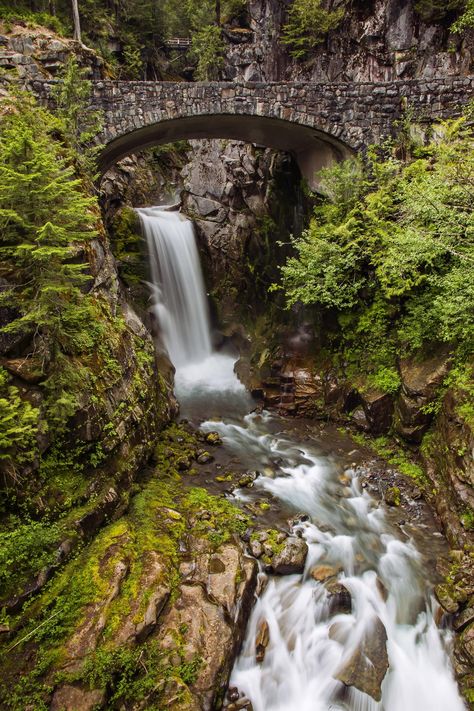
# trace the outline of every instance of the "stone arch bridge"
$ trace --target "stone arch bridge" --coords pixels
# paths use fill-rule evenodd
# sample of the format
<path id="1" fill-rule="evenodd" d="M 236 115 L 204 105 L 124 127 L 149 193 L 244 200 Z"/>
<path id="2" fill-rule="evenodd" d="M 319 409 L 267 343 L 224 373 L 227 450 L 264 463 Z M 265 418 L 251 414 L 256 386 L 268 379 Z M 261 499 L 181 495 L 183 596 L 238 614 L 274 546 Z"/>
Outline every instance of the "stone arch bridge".
<path id="1" fill-rule="evenodd" d="M 223 138 L 246 141 L 291 152 L 295 155 L 303 174 L 311 186 L 315 187 L 314 174 L 321 167 L 346 157 L 386 138 L 393 134 L 395 121 L 403 116 L 404 110 L 409 107 L 416 123 L 427 124 L 437 120 L 459 115 L 463 107 L 474 99 L 474 76 L 451 76 L 437 79 L 403 80 L 381 83 L 194 83 L 120 81 L 94 81 L 90 109 L 100 109 L 104 114 L 104 130 L 98 139 L 104 146 L 99 163 L 104 173 L 114 162 L 128 154 L 147 147 L 185 139 L 202 138 Z M 51 82 L 33 82 L 32 90 L 47 101 L 50 95 Z"/>

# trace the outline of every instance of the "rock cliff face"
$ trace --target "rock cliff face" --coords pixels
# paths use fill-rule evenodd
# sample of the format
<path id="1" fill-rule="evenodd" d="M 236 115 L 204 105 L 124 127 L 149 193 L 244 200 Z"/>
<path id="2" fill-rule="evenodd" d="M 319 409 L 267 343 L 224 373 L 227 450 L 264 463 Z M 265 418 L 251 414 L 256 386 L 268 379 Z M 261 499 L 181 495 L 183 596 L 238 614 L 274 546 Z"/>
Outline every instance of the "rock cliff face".
<path id="1" fill-rule="evenodd" d="M 104 523 L 122 512 L 139 469 L 150 457 L 158 435 L 173 413 L 172 382 L 161 375 L 150 332 L 123 297 L 108 240 L 103 237 L 92 240 L 77 257 L 87 262 L 90 277 L 89 290 L 102 309 L 96 313 L 104 330 L 104 346 L 91 355 L 65 356 L 63 366 L 73 380 L 75 370 L 81 379 L 76 386 L 74 403 L 58 434 L 56 426 L 37 430 L 39 457 L 16 473 L 17 481 L 24 482 L 16 494 L 16 503 L 39 516 L 62 517 L 64 538 L 71 538 L 61 556 L 62 563 L 81 542 L 89 541 Z M 18 389 L 19 396 L 37 407 L 47 422 L 49 362 L 52 356 L 33 338 L 11 339 L 3 337 L 0 342 L 0 364 L 11 377 L 11 384 Z M 39 591 L 55 571 L 54 565 L 50 570 L 39 569 L 33 559 L 29 577 L 6 588 L 1 603 L 12 611 L 19 609 L 26 600 Z M 2 309 L 0 326 L 4 326 L 12 319 L 8 309 Z M 3 461 L 0 470 L 3 482 L 8 481 L 8 472 L 3 472 Z"/>
<path id="2" fill-rule="evenodd" d="M 242 538 L 250 523 L 249 517 L 222 498 L 213 497 L 196 485 L 196 479 L 209 478 L 208 466 L 183 473 L 183 462 L 200 468 L 197 461 L 203 446 L 216 447 L 220 438 L 172 425 L 158 437 L 152 465 L 144 472 L 127 507 L 123 506 L 118 516 L 109 510 L 107 524 L 89 536 L 73 558 L 60 560 L 32 603 L 17 615 L 11 615 L 0 629 L 0 647 L 12 653 L 2 655 L 2 678 L 0 682 L 0 707 L 7 709 L 46 708 L 52 711 L 92 711 L 96 709 L 125 709 L 168 708 L 178 711 L 210 711 L 221 706 L 231 668 L 240 644 L 257 586 L 257 562 L 244 554 Z M 41 638 L 34 634 L 41 623 Z"/>
<path id="3" fill-rule="evenodd" d="M 172 374 L 168 363 L 156 356 L 152 335 L 125 297 L 125 291 L 117 273 L 116 261 L 102 223 L 98 216 L 96 238 L 77 247 L 73 260 L 83 263 L 88 278 L 83 288 L 91 297 L 104 340 L 95 352 L 62 353 L 59 367 L 44 338 L 33 333 L 13 337 L 0 334 L 0 364 L 10 377 L 9 386 L 15 388 L 20 398 L 30 403 L 39 411 L 42 422 L 48 422 L 48 410 L 51 406 L 51 383 L 63 367 L 68 381 L 69 402 L 61 411 L 60 386 L 57 396 L 60 421 L 37 429 L 37 458 L 16 470 L 16 506 L 24 507 L 32 516 L 63 520 L 63 539 L 70 539 L 56 562 L 64 562 L 76 547 L 91 539 L 105 522 L 122 513 L 127 504 L 130 490 L 139 470 L 149 459 L 159 433 L 173 414 L 175 405 L 172 393 Z M 101 77 L 103 63 L 95 53 L 70 40 L 59 38 L 47 30 L 14 25 L 7 35 L 0 35 L 0 66 L 7 70 L 0 76 L 0 93 L 7 93 L 15 84 L 57 75 L 70 55 L 74 53 L 93 78 Z M 55 572 L 56 563 L 46 569 L 32 560 L 29 575 L 0 592 L 1 602 L 12 611 L 20 608 L 26 600 L 37 594 Z M 0 310 L 0 328 L 19 316 L 7 307 Z M 10 485 L 9 474 L 2 459 L 0 470 L 3 496 Z M 2 280 L 0 290 L 9 285 Z"/>
<path id="4" fill-rule="evenodd" d="M 212 297 L 221 321 L 229 322 L 237 318 L 254 319 L 268 300 L 268 286 L 278 278 L 278 266 L 288 253 L 288 245 L 279 246 L 279 240 L 287 243 L 289 234 L 301 231 L 307 209 L 307 202 L 302 190 L 299 170 L 289 156 L 271 150 L 231 141 L 204 141 L 192 143 L 193 150 L 189 162 L 183 171 L 184 189 L 182 195 L 183 211 L 194 219 L 198 237 L 203 250 L 204 264 Z"/>
<path id="5" fill-rule="evenodd" d="M 413 0 L 352 0 L 346 4 L 347 10 L 343 21 L 305 61 L 294 61 L 279 40 L 281 29 L 287 18 L 288 0 L 250 0 L 250 28 L 252 32 L 245 43 L 232 45 L 228 53 L 226 75 L 230 79 L 253 81 L 272 81 L 303 78 L 312 81 L 387 81 L 399 78 L 427 78 L 470 72 L 473 63 L 472 38 L 468 36 L 462 39 L 448 30 L 454 16 L 447 17 L 443 23 L 423 21 L 415 10 Z M 338 0 L 332 0 L 324 5 L 332 9 L 342 6 Z"/>
<path id="6" fill-rule="evenodd" d="M 4 81 L 8 80 L 8 75 L 27 82 L 55 78 L 63 69 L 68 57 L 72 54 L 77 58 L 80 65 L 86 70 L 90 78 L 98 79 L 104 76 L 104 64 L 102 59 L 92 50 L 73 40 L 65 38 L 60 38 L 53 32 L 45 28 L 38 27 L 33 29 L 24 24 L 17 23 L 8 27 L 0 22 L 0 66 Z"/>

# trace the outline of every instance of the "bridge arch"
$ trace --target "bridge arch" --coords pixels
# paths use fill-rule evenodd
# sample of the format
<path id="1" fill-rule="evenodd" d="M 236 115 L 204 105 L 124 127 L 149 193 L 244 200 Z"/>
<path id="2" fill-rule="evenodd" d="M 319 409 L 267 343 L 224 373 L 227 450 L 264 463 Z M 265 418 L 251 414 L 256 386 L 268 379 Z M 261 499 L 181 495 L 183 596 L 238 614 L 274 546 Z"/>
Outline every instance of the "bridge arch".
<path id="1" fill-rule="evenodd" d="M 278 118 L 248 114 L 234 114 L 210 113 L 157 121 L 123 133 L 107 143 L 100 155 L 100 167 L 102 174 L 118 160 L 127 155 L 149 147 L 183 140 L 200 139 L 229 139 L 242 141 L 289 152 L 295 157 L 303 176 L 311 188 L 317 188 L 315 175 L 321 168 L 346 158 L 353 154 L 353 149 L 342 141 L 320 130 L 301 124 Z"/>

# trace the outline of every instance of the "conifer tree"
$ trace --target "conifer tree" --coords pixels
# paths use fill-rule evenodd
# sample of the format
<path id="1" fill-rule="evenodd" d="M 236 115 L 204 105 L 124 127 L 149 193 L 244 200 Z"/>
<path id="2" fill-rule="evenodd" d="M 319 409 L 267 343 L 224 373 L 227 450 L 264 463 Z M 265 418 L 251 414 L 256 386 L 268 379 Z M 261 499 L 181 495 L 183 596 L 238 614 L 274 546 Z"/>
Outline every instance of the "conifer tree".
<path id="1" fill-rule="evenodd" d="M 1 119 L 0 158 L 0 248 L 1 266 L 0 273 L 12 286 L 1 294 L 1 302 L 17 308 L 20 315 L 5 328 L 5 332 L 32 331 L 42 334 L 52 351 L 73 349 L 75 335 L 85 322 L 88 304 L 80 289 L 86 280 L 84 261 L 76 258 L 83 246 L 95 233 L 94 198 L 86 197 L 81 191 L 82 181 L 76 178 L 67 151 L 59 141 L 53 139 L 52 134 L 60 129 L 61 124 L 48 113 L 34 106 L 31 100 L 21 96 L 11 103 L 10 111 Z"/>

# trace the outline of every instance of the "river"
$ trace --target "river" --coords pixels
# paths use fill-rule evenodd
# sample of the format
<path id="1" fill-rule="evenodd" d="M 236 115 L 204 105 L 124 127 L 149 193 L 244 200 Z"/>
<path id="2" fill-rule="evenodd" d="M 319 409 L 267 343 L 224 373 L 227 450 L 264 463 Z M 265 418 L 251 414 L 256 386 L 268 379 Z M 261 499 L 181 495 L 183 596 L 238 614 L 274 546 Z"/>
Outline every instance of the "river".
<path id="1" fill-rule="evenodd" d="M 230 683 L 235 698 L 240 693 L 240 708 L 246 708 L 243 696 L 251 702 L 254 711 L 459 711 L 464 710 L 450 664 L 451 631 L 438 625 L 438 607 L 432 593 L 436 577 L 433 562 L 444 549 L 444 542 L 432 527 L 420 525 L 416 531 L 410 522 L 397 525 L 365 484 L 366 470 L 363 465 L 352 464 L 336 450 L 328 452 L 328 442 L 304 436 L 304 429 L 266 412 L 249 412 L 254 405 L 233 371 L 235 355 L 213 352 L 206 300 L 192 225 L 175 212 L 164 212 L 154 208 L 139 211 L 147 238 L 152 268 L 152 306 L 160 323 L 164 344 L 176 368 L 176 392 L 183 416 L 220 433 L 227 451 L 243 467 L 262 472 L 251 490 L 239 489 L 231 495 L 241 506 L 261 495 L 278 504 L 281 518 L 272 524 L 285 529 L 289 515 L 293 512 L 292 534 L 306 540 L 308 551 L 303 574 L 271 576 L 261 573 L 265 581 L 251 615 L 242 649 L 234 665 Z M 255 641 L 264 624 L 268 636 L 263 659 L 256 660 Z"/>

